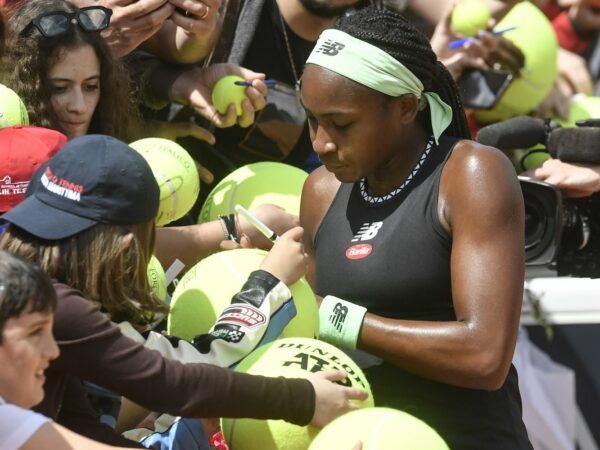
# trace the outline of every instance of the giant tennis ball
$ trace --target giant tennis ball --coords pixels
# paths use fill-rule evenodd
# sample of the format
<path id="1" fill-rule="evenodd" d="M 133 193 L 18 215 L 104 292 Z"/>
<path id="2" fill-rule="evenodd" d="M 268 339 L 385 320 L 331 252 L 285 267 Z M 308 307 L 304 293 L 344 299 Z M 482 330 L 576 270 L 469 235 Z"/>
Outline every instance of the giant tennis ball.
<path id="1" fill-rule="evenodd" d="M 310 445 L 309 450 L 353 449 L 358 441 L 362 443 L 362 449 L 375 450 L 396 450 L 400 449 L 421 450 L 449 450 L 448 446 L 436 431 L 424 422 L 408 413 L 385 407 L 374 407 L 361 409 L 350 412 L 335 419 L 322 429 Z"/>
<path id="2" fill-rule="evenodd" d="M 258 269 L 267 252 L 259 249 L 237 249 L 216 253 L 202 260 L 189 270 L 180 280 L 172 295 L 170 310 L 167 323 L 167 330 L 169 334 L 190 340 L 197 335 L 208 332 L 223 309 L 230 304 L 232 296 L 239 291 L 251 272 Z M 303 277 L 290 287 L 296 308 L 297 314 L 282 332 L 282 337 L 300 336 L 305 337 L 317 337 L 319 324 L 318 306 L 312 290 Z"/>
<path id="3" fill-rule="evenodd" d="M 4 85 L 0 84 L 0 128 L 4 128 L 17 125 L 29 125 L 29 119 L 26 107 L 20 97 L 11 89 Z"/>
<path id="4" fill-rule="evenodd" d="M 167 290 L 166 279 L 166 275 L 162 266 L 156 257 L 152 255 L 147 268 L 147 273 L 148 279 L 150 286 L 156 295 L 162 300 L 166 300 Z"/>
<path id="5" fill-rule="evenodd" d="M 234 103 L 237 116 L 242 115 L 242 102 L 246 97 L 246 86 L 240 86 L 235 84 L 236 81 L 246 81 L 243 77 L 236 75 L 228 75 L 217 81 L 213 87 L 212 92 L 212 103 L 220 114 L 225 114 L 230 104 Z"/>
<path id="6" fill-rule="evenodd" d="M 198 171 L 194 161 L 184 148 L 171 140 L 160 138 L 144 138 L 129 144 L 146 159 L 152 170 L 160 189 L 160 200 L 159 209 L 155 221 L 157 226 L 162 226 L 182 217 L 192 208 L 199 194 L 200 186 Z"/>
<path id="7" fill-rule="evenodd" d="M 344 369 L 349 375 L 342 384 L 353 387 L 367 390 L 370 396 L 358 405 L 364 408 L 372 407 L 374 403 L 369 384 L 361 369 L 341 350 L 325 342 L 307 338 L 285 338 L 260 347 L 239 363 L 235 370 L 240 372 L 270 376 L 281 376 L 291 378 L 306 378 L 309 374 L 330 369 Z M 231 450 L 306 450 L 320 430 L 312 426 L 300 426 L 291 424 L 282 420 L 225 419 L 221 421 L 223 434 Z M 332 446 L 331 449 L 341 449 L 346 447 Z"/>
<path id="8" fill-rule="evenodd" d="M 600 97 L 592 96 L 587 96 L 583 94 L 577 94 L 572 96 L 569 102 L 569 118 L 565 120 L 557 117 L 552 118 L 563 126 L 572 127 L 576 126 L 576 122 L 579 120 L 588 119 L 600 119 Z"/>
<path id="9" fill-rule="evenodd" d="M 203 205 L 198 219 L 199 223 L 217 219 L 219 215 L 227 215 L 234 212 L 234 206 L 239 203 L 248 210 L 260 205 L 270 203 L 281 207 L 291 214 L 299 215 L 301 193 L 303 185 L 308 175 L 305 171 L 287 164 L 276 162 L 258 162 L 241 167 L 231 173 L 220 181 L 212 190 Z"/>
<path id="10" fill-rule="evenodd" d="M 463 36 L 468 37 L 476 36 L 479 31 L 487 29 L 489 21 L 491 17 L 491 12 L 484 0 L 461 0 L 454 8 L 451 15 L 451 27 L 453 31 Z"/>
<path id="11" fill-rule="evenodd" d="M 508 12 L 496 26 L 494 30 L 500 30 L 515 26 L 514 30 L 506 32 L 503 36 L 513 42 L 523 53 L 525 57 L 525 65 L 518 76 L 514 78 L 496 106 L 490 110 L 476 110 L 474 114 L 477 121 L 482 124 L 496 122 L 520 115 L 528 114 L 536 108 L 545 98 L 552 88 L 557 74 L 557 67 L 558 45 L 555 33 L 550 22 L 542 12 L 528 0 L 517 4 Z"/>

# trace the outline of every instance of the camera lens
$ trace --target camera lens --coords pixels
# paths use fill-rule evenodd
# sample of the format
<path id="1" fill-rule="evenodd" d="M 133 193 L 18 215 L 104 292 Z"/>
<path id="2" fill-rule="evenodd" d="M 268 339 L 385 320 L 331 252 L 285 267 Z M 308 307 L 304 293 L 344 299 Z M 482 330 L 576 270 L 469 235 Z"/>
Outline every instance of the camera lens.
<path id="1" fill-rule="evenodd" d="M 549 265 L 554 259 L 558 246 L 561 229 L 560 204 L 561 206 L 560 192 L 554 187 L 545 183 L 527 179 L 520 178 L 520 182 L 524 200 L 525 212 L 525 257 L 527 265 Z"/>

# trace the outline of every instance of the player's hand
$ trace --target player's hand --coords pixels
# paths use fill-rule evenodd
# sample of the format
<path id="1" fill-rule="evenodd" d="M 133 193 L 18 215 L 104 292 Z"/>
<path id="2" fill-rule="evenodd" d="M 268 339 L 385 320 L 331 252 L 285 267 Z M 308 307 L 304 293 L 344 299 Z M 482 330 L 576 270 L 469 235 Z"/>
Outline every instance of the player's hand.
<path id="1" fill-rule="evenodd" d="M 291 229 L 299 226 L 299 220 L 298 216 L 288 213 L 281 207 L 271 204 L 263 204 L 251 210 L 251 213 L 259 220 L 270 228 L 279 236 Z M 273 243 L 259 231 L 242 215 L 238 213 L 237 217 L 239 229 L 243 235 L 248 237 L 253 247 L 267 250 L 271 248 Z"/>

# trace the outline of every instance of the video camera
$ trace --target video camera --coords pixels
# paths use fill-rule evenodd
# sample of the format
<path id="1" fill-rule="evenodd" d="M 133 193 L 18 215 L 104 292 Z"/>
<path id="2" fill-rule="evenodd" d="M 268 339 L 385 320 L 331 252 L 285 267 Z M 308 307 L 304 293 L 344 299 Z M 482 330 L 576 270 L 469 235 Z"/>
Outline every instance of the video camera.
<path id="1" fill-rule="evenodd" d="M 526 263 L 528 267 L 543 266 L 556 271 L 558 276 L 566 276 L 600 278 L 600 192 L 585 198 L 563 198 L 559 189 L 553 185 L 523 177 L 519 177 L 525 205 L 525 243 Z M 484 127 L 479 131 L 476 140 L 483 144 L 493 146 L 507 153 L 517 150 L 544 146 L 533 151 L 548 151 L 552 157 L 557 158 L 565 162 L 600 164 L 600 120 L 595 119 L 577 122 L 578 127 L 564 128 L 551 120 L 522 116 Z"/>

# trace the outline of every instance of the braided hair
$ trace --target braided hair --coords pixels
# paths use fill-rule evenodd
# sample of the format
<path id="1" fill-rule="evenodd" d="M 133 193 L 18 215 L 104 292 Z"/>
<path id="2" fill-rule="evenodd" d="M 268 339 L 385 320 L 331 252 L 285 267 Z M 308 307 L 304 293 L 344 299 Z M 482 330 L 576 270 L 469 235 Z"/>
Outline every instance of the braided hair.
<path id="1" fill-rule="evenodd" d="M 418 30 L 401 15 L 390 10 L 383 9 L 379 10 L 371 6 L 359 10 L 353 14 L 341 17 L 333 27 L 381 49 L 399 61 L 411 71 L 423 83 L 425 91 L 435 92 L 452 108 L 453 114 L 452 123 L 442 134 L 462 138 L 471 138 L 461 100 L 454 80 L 443 64 L 437 60 L 437 56 L 433 51 L 427 37 Z M 420 112 L 416 119 L 431 133 L 431 122 L 428 108 Z"/>

